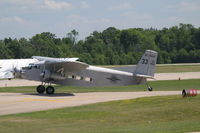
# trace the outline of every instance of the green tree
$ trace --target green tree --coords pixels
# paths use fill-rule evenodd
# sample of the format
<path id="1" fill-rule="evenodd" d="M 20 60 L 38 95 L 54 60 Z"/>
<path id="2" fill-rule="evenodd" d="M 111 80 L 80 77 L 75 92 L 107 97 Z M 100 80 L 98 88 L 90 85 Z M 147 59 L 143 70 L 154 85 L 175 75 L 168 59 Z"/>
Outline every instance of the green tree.
<path id="1" fill-rule="evenodd" d="M 12 58 L 10 55 L 11 51 L 8 49 L 3 41 L 0 41 L 0 59 L 5 59 Z"/>
<path id="2" fill-rule="evenodd" d="M 79 34 L 74 28 L 72 31 L 67 34 L 67 36 L 70 40 L 73 46 L 74 45 L 75 45 Z"/>

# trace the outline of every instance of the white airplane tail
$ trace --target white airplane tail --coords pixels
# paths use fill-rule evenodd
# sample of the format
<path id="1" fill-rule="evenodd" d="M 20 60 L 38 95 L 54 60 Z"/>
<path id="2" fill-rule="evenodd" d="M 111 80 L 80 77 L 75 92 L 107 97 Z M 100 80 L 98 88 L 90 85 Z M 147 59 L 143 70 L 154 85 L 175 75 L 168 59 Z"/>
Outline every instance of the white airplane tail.
<path id="1" fill-rule="evenodd" d="M 156 66 L 157 56 L 158 55 L 156 51 L 148 50 L 147 49 L 138 63 L 134 72 L 134 76 L 141 77 L 149 78 L 153 78 L 154 76 Z"/>

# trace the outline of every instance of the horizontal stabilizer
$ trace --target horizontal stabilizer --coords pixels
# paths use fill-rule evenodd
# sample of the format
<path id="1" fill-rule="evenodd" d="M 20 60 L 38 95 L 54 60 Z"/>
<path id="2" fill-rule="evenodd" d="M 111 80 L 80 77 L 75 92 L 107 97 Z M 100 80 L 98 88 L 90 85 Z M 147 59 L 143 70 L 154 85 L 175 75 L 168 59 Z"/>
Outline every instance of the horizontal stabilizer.
<path id="1" fill-rule="evenodd" d="M 154 77 L 153 76 L 145 75 L 137 74 L 134 76 L 139 77 L 150 78 L 154 79 Z"/>

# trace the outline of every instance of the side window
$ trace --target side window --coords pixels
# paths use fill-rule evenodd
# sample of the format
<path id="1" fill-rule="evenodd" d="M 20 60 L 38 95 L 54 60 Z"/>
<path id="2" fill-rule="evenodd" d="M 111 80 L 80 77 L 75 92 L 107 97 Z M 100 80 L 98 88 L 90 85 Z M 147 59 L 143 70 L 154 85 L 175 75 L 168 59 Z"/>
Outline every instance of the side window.
<path id="1" fill-rule="evenodd" d="M 67 75 L 65 76 L 69 79 L 82 80 L 88 82 L 92 82 L 94 80 L 90 77 L 86 77 L 75 75 Z"/>
<path id="2" fill-rule="evenodd" d="M 68 76 L 66 77 L 71 79 L 72 77 L 72 75 L 66 75 Z"/>
<path id="3" fill-rule="evenodd" d="M 40 65 L 36 65 L 36 69 L 40 69 Z"/>
<path id="4" fill-rule="evenodd" d="M 80 80 L 82 78 L 80 76 L 76 76 L 76 80 Z"/>
<path id="5" fill-rule="evenodd" d="M 40 69 L 40 66 L 38 65 L 32 65 L 32 67 L 36 69 Z"/>
<path id="6" fill-rule="evenodd" d="M 30 65 L 29 64 L 28 69 L 32 69 L 32 65 Z"/>

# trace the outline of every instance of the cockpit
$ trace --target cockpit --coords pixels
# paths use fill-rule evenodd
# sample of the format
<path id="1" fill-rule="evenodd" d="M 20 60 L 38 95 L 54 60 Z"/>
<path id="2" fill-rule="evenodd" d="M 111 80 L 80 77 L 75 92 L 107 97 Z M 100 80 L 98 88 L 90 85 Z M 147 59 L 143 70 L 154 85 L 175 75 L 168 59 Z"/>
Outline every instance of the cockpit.
<path id="1" fill-rule="evenodd" d="M 30 69 L 35 68 L 36 69 L 40 69 L 40 65 L 39 64 L 35 64 L 31 63 L 26 67 L 23 67 L 23 69 Z"/>

